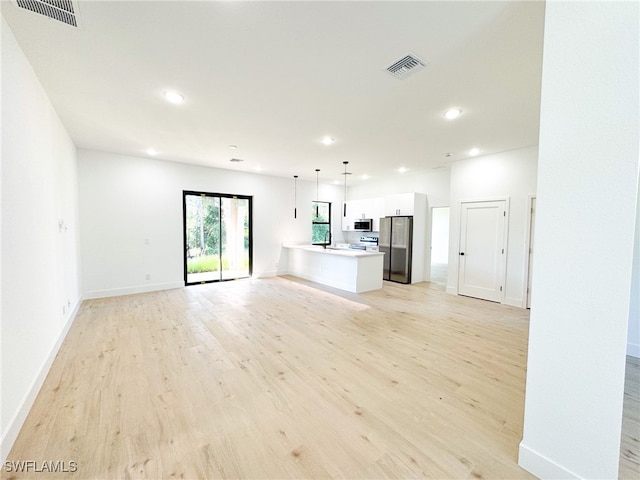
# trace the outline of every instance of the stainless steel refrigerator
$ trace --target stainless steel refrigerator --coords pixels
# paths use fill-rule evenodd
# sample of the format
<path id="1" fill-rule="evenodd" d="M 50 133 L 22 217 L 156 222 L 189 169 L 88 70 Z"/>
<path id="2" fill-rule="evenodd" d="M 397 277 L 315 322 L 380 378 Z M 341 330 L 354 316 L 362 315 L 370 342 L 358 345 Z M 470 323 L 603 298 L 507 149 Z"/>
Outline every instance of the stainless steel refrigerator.
<path id="1" fill-rule="evenodd" d="M 400 283 L 411 284 L 412 244 L 412 228 L 413 218 L 409 216 L 394 216 L 380 218 L 378 247 L 380 252 L 384 252 L 383 275 L 383 279 Z"/>

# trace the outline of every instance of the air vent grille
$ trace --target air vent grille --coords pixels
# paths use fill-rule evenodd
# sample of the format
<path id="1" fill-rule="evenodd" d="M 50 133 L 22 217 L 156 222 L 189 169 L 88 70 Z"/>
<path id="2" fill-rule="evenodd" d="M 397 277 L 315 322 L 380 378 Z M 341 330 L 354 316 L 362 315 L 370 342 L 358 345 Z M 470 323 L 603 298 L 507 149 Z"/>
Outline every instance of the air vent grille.
<path id="1" fill-rule="evenodd" d="M 40 14 L 74 27 L 78 27 L 78 23 L 77 12 L 71 0 L 14 0 L 18 7 L 24 9 Z"/>
<path id="2" fill-rule="evenodd" d="M 390 65 L 390 66 L 385 69 L 392 75 L 397 78 L 402 79 L 425 68 L 429 64 L 423 61 L 413 54 L 407 54 L 406 56 Z"/>

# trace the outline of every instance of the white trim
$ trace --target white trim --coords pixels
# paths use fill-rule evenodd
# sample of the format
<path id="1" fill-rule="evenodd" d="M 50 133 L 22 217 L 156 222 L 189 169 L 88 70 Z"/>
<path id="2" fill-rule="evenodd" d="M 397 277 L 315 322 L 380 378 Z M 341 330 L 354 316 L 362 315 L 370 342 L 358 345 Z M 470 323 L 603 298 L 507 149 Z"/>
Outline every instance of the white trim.
<path id="1" fill-rule="evenodd" d="M 458 219 L 459 223 L 458 228 L 457 251 L 460 252 L 460 237 L 462 229 L 462 204 L 469 203 L 498 202 L 505 201 L 505 218 L 503 236 L 504 253 L 502 257 L 501 274 L 501 279 L 502 291 L 500 292 L 499 301 L 500 304 L 506 304 L 505 296 L 507 288 L 506 288 L 508 248 L 508 236 L 510 221 L 510 196 L 498 197 L 492 197 L 477 199 L 463 199 L 458 201 Z M 455 294 L 459 295 L 459 288 L 460 284 L 459 279 L 460 275 L 459 270 L 459 256 L 455 254 L 456 258 L 456 276 L 457 282 Z"/>
<path id="2" fill-rule="evenodd" d="M 4 463 L 19 434 L 20 431 L 35 401 L 66 336 L 78 313 L 82 300 L 78 300 L 50 351 L 40 368 L 38 375 L 33 380 L 21 402 L 19 407 L 9 422 L 6 431 L 2 433 L 0 440 L 0 463 Z"/>
<path id="3" fill-rule="evenodd" d="M 529 281 L 530 256 L 529 252 L 531 245 L 531 231 L 532 209 L 533 200 L 537 198 L 537 194 L 528 195 L 527 202 L 527 210 L 525 232 L 525 249 L 523 275 L 524 273 L 523 284 L 523 295 L 521 303 L 521 308 L 527 308 L 528 289 L 530 288 Z"/>
<path id="4" fill-rule="evenodd" d="M 579 479 L 579 476 L 565 468 L 531 448 L 525 445 L 523 440 L 520 444 L 519 448 L 518 465 L 539 478 L 544 479 Z"/>
<path id="5" fill-rule="evenodd" d="M 285 275 L 287 274 L 287 270 L 279 270 L 275 271 L 270 271 L 255 273 L 253 273 L 251 278 L 257 279 L 261 278 L 265 278 L 279 276 Z"/>
<path id="6" fill-rule="evenodd" d="M 183 281 L 179 282 L 172 282 L 139 286 L 135 286 L 122 288 L 103 290 L 96 290 L 87 292 L 84 296 L 85 299 L 93 299 L 120 296 L 166 290 L 179 288 L 183 288 L 185 286 Z"/>
<path id="7" fill-rule="evenodd" d="M 521 298 L 517 297 L 505 297 L 503 302 L 502 303 L 502 304 L 520 308 L 524 308 L 522 304 L 523 303 Z"/>

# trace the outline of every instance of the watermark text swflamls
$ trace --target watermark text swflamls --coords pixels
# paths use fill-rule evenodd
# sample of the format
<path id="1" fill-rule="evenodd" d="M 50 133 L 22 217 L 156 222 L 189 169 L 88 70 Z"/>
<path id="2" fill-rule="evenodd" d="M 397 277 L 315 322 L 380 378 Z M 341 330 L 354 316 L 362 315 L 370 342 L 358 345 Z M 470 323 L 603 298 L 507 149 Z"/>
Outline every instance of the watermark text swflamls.
<path id="1" fill-rule="evenodd" d="M 3 466 L 4 471 L 7 473 L 11 473 L 15 472 L 20 473 L 75 473 L 78 469 L 76 461 L 65 461 L 61 460 L 55 461 L 46 461 L 25 460 L 23 461 L 6 461 Z"/>

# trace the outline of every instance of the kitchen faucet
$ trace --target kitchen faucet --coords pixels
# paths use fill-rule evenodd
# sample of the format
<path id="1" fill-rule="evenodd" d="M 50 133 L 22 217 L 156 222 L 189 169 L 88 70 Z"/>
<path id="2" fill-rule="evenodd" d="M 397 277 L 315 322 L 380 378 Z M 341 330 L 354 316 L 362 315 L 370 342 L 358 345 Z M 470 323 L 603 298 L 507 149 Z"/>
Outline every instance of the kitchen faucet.
<path id="1" fill-rule="evenodd" d="M 331 238 L 331 234 L 330 230 L 327 230 L 325 233 L 324 237 L 323 248 L 326 249 L 327 247 L 327 233 L 329 236 L 329 241 Z"/>

